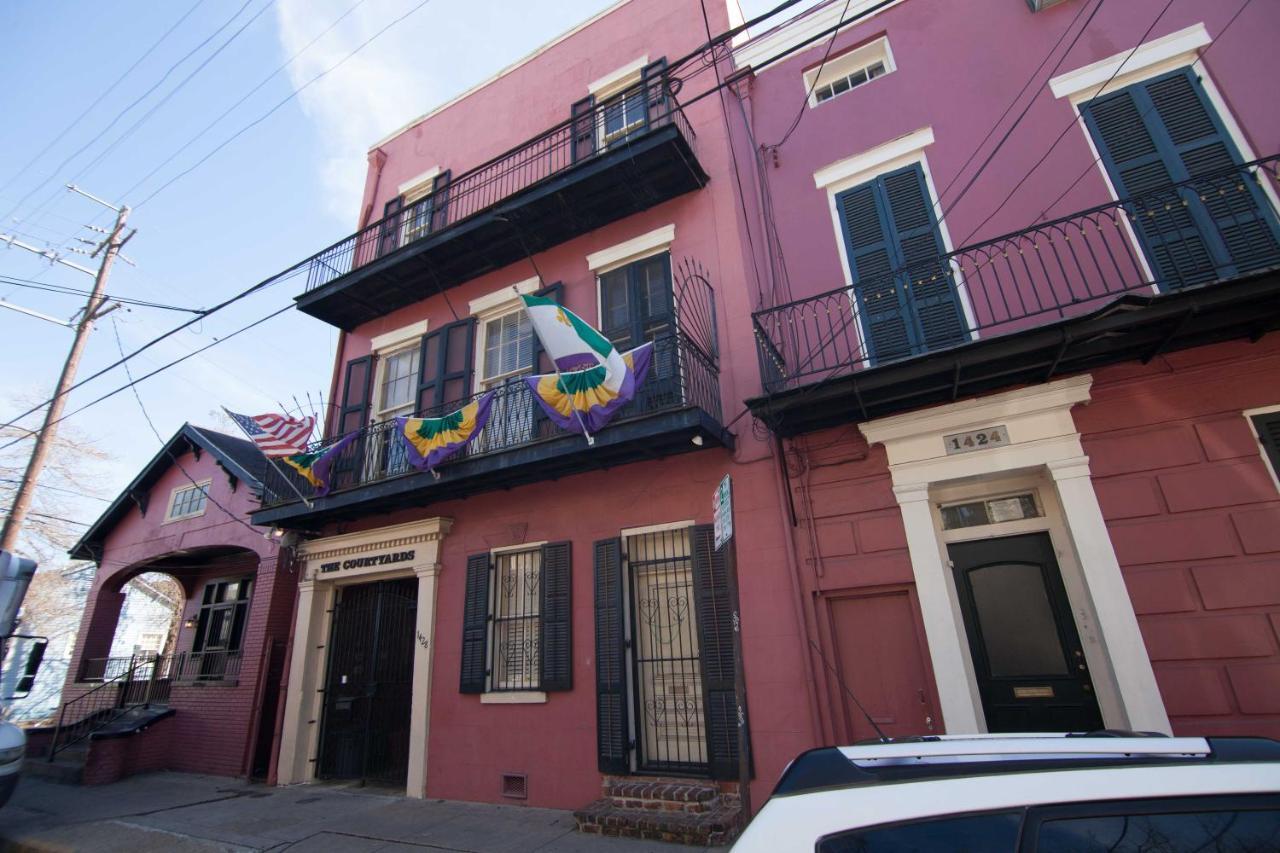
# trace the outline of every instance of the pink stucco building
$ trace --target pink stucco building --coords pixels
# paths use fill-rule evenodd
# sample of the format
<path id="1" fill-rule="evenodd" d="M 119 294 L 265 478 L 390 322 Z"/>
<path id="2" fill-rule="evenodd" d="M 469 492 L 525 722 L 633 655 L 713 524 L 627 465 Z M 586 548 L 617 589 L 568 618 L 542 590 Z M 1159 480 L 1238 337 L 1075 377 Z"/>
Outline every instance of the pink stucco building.
<path id="1" fill-rule="evenodd" d="M 286 554 L 264 528 L 252 528 L 247 517 L 258 505 L 265 459 L 249 441 L 188 424 L 182 427 L 121 493 L 74 547 L 71 555 L 97 564 L 62 697 L 63 707 L 56 730 L 32 735 L 33 745 L 56 765 L 51 769 L 89 784 L 108 782 L 136 772 L 163 769 L 267 779 L 271 775 L 280 693 L 297 582 Z M 143 573 L 163 573 L 176 580 L 186 597 L 177 624 L 158 650 L 122 657 L 111 655 L 127 582 Z"/>

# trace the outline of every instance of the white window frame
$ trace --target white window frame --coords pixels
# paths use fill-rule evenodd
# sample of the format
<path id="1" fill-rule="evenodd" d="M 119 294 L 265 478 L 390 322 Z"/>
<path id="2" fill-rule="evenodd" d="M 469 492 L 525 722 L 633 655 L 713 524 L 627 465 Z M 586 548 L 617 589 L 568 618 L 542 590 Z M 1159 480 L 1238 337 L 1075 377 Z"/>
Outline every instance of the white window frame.
<path id="1" fill-rule="evenodd" d="M 376 422 L 383 422 L 393 417 L 404 414 L 407 406 L 410 412 L 416 407 L 415 394 L 411 391 L 409 400 L 398 405 L 389 407 L 385 405 L 384 394 L 384 382 L 388 363 L 390 359 L 407 354 L 411 354 L 420 347 L 420 341 L 413 340 L 385 350 L 377 351 L 377 365 L 374 390 L 375 396 L 375 404 L 372 408 Z M 419 375 L 421 371 L 420 363 L 414 375 Z M 411 386 L 416 387 L 416 383 L 411 381 Z"/>
<path id="2" fill-rule="evenodd" d="M 948 228 L 925 151 L 935 140 L 932 127 L 925 127 L 828 165 L 814 172 L 815 188 L 825 191 L 839 258 L 860 343 L 865 343 L 866 338 L 853 288 L 852 271 L 838 209 L 837 197 L 840 193 L 864 184 L 880 176 L 911 165 L 919 164 L 923 172 L 930 201 L 933 207 L 945 253 L 951 253 L 955 247 Z M 971 341 L 981 338 L 965 277 L 960 269 L 952 268 L 959 301 Z"/>
<path id="3" fill-rule="evenodd" d="M 888 75 L 896 71 L 896 64 L 886 35 L 803 72 L 802 79 L 809 107 L 814 108 L 875 80 Z M 883 71 L 875 77 L 866 80 L 824 100 L 818 100 L 818 89 L 836 82 L 860 71 L 866 71 L 878 64 L 883 65 Z"/>
<path id="4" fill-rule="evenodd" d="M 650 63 L 647 54 L 630 62 L 618 69 L 590 83 L 588 87 L 589 94 L 593 96 L 597 112 L 602 103 L 610 98 L 638 85 L 642 80 L 643 68 Z M 602 115 L 596 125 L 596 137 L 597 149 L 601 150 L 616 139 L 624 137 L 643 124 L 643 121 L 633 122 L 614 132 L 607 134 Z M 625 117 L 626 106 L 624 97 L 623 109 Z"/>
<path id="5" fill-rule="evenodd" d="M 486 668 L 487 672 L 485 690 L 480 697 L 481 704 L 544 704 L 549 700 L 546 691 L 536 690 L 520 690 L 495 688 L 493 671 L 494 635 L 492 628 L 495 616 L 496 604 L 496 589 L 498 582 L 498 560 L 502 555 L 539 550 L 548 543 L 548 539 L 489 549 L 491 580 L 493 588 L 487 607 L 490 625 L 486 642 Z M 538 621 L 540 631 L 542 615 L 539 610 Z M 540 562 L 538 572 L 542 572 L 543 567 Z"/>
<path id="6" fill-rule="evenodd" d="M 600 277 L 606 273 L 640 260 L 664 253 L 670 253 L 676 234 L 676 227 L 673 222 L 620 243 L 586 255 L 586 261 L 595 278 L 597 315 L 596 320 L 596 329 L 603 328 L 603 309 Z"/>
<path id="7" fill-rule="evenodd" d="M 165 523 L 180 521 L 203 516 L 206 512 L 209 501 L 209 496 L 212 480 L 208 478 L 194 483 L 190 483 L 176 487 L 171 491 L 165 515 Z M 198 512 L 189 512 L 176 516 L 172 515 L 179 495 L 197 489 L 202 489 L 205 494 L 205 499 Z"/>
<path id="8" fill-rule="evenodd" d="M 1280 413 L 1280 405 L 1272 405 L 1242 411 L 1242 415 L 1245 419 L 1247 427 L 1261 457 L 1264 465 L 1268 471 L 1278 491 L 1280 491 L 1280 473 L 1273 465 L 1266 448 L 1261 441 L 1252 420 L 1254 416 L 1270 415 Z"/>
<path id="9" fill-rule="evenodd" d="M 502 289 L 471 300 L 469 304 L 469 311 L 476 321 L 475 349 L 473 361 L 475 368 L 473 372 L 473 393 L 479 393 L 485 390 L 485 360 L 487 345 L 487 322 L 524 308 L 520 296 L 534 293 L 542 287 L 542 281 L 536 277 L 521 281 Z M 508 375 L 513 376 L 521 374 L 517 372 Z"/>
<path id="10" fill-rule="evenodd" d="M 1067 99 L 1075 113 L 1076 121 L 1112 200 L 1119 201 L 1120 197 L 1103 161 L 1101 153 L 1083 118 L 1082 105 L 1100 95 L 1114 93 L 1131 85 L 1189 66 L 1199 79 L 1208 99 L 1232 142 L 1246 162 L 1258 157 L 1201 59 L 1201 54 L 1214 41 L 1203 21 L 1186 28 L 1059 75 L 1048 82 L 1055 99 Z M 1136 233 L 1127 217 L 1122 217 L 1121 222 L 1148 279 L 1154 281 L 1155 277 Z M 1260 181 L 1260 186 L 1275 211 L 1280 213 L 1280 199 L 1270 181 Z M 1150 291 L 1159 292 L 1154 282 Z"/>

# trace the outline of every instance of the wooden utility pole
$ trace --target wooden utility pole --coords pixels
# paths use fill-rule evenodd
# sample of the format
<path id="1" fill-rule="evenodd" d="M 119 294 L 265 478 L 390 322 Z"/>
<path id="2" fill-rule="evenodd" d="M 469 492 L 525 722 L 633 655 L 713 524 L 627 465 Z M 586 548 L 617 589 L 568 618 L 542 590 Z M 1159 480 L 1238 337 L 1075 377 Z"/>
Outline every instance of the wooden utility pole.
<path id="1" fill-rule="evenodd" d="M 40 431 L 35 434 L 35 443 L 26 469 L 0 533 L 0 550 L 14 551 L 20 531 L 30 508 L 37 481 L 43 469 L 65 407 L 68 391 L 74 381 L 82 354 L 95 321 L 107 312 L 102 310 L 106 285 L 113 262 L 120 249 L 129 238 L 121 236 L 130 211 L 126 205 L 115 209 L 117 213 L 116 223 L 109 236 L 100 244 L 94 254 L 103 253 L 93 288 L 75 330 L 75 336 Z"/>

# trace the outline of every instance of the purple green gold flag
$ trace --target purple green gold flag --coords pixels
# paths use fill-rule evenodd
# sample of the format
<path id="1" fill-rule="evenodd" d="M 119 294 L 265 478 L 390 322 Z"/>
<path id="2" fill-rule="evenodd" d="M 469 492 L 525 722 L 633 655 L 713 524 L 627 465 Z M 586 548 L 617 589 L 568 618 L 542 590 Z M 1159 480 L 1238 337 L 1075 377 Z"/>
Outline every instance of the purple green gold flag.
<path id="1" fill-rule="evenodd" d="M 352 432 L 333 444 L 315 451 L 290 455 L 280 458 L 283 462 L 303 476 L 314 489 L 315 496 L 324 498 L 330 491 L 329 473 L 333 463 L 341 452 L 357 438 L 359 432 Z"/>
<path id="2" fill-rule="evenodd" d="M 595 432 L 604 427 L 619 410 L 634 398 L 636 390 L 644 381 L 652 360 L 653 345 L 651 341 L 620 356 L 625 368 L 619 382 L 605 365 L 574 371 L 525 377 L 533 395 L 550 419 L 563 429 L 575 432 Z"/>
<path id="3" fill-rule="evenodd" d="M 410 464 L 422 471 L 430 471 L 446 459 L 458 452 L 477 436 L 487 423 L 494 392 L 490 391 L 450 414 L 439 418 L 418 418 L 400 417 L 396 419 L 397 425 L 396 433 L 401 441 Z"/>

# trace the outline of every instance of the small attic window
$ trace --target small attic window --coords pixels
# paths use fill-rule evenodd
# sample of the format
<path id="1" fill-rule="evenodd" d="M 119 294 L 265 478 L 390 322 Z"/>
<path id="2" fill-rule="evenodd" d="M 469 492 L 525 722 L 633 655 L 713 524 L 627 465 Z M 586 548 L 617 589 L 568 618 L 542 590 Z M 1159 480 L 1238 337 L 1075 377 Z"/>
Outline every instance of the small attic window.
<path id="1" fill-rule="evenodd" d="M 206 480 L 201 483 L 177 488 L 171 493 L 169 508 L 166 518 L 167 522 L 201 516 L 205 511 L 211 480 Z"/>
<path id="2" fill-rule="evenodd" d="M 829 60 L 825 63 L 806 72 L 803 79 L 806 90 L 810 92 L 809 103 L 812 108 L 897 69 L 886 37 L 882 37 L 870 43 Z"/>

